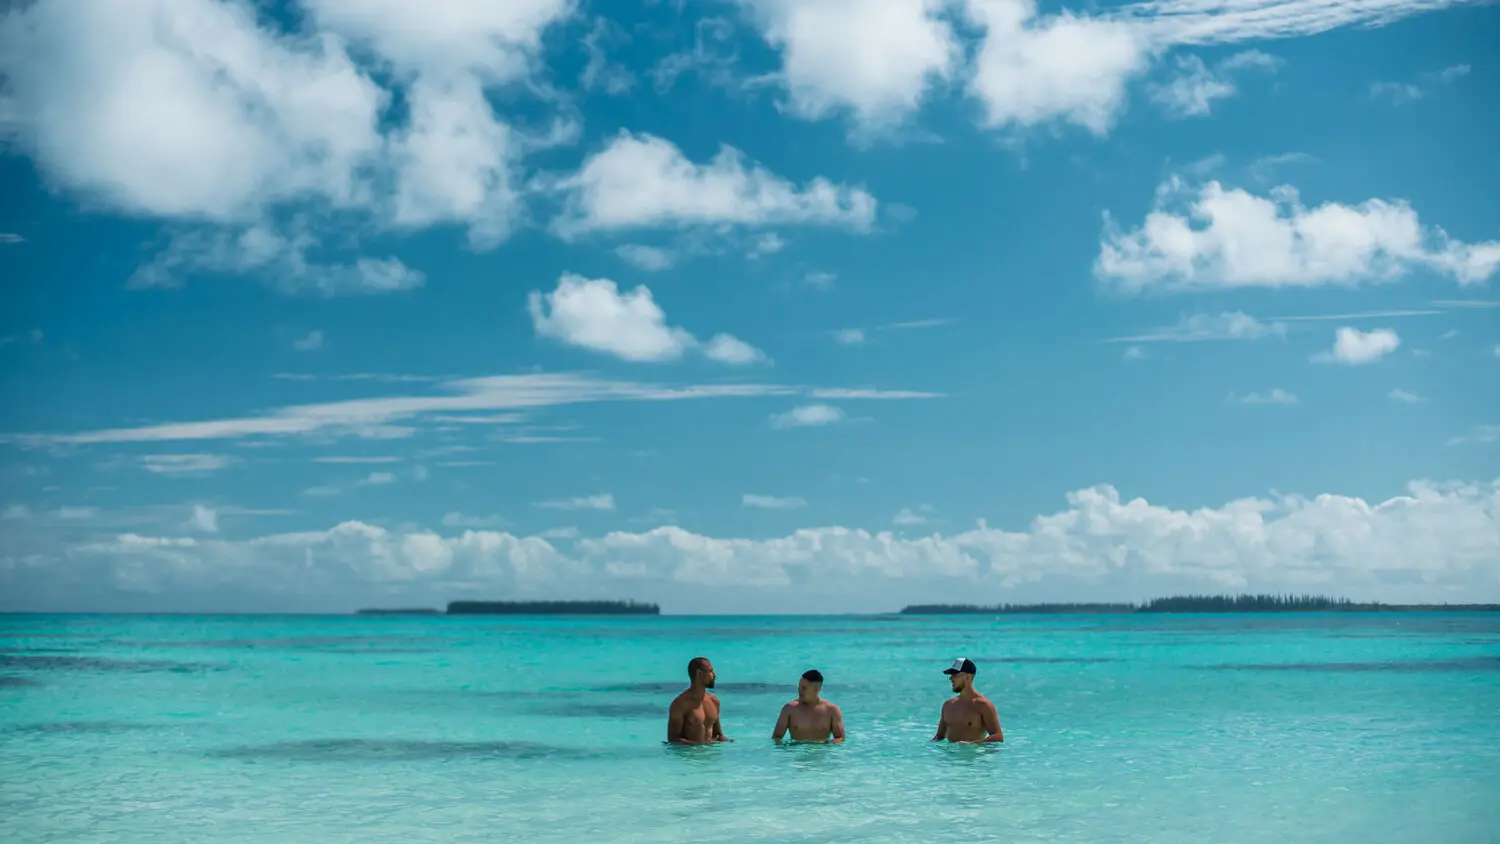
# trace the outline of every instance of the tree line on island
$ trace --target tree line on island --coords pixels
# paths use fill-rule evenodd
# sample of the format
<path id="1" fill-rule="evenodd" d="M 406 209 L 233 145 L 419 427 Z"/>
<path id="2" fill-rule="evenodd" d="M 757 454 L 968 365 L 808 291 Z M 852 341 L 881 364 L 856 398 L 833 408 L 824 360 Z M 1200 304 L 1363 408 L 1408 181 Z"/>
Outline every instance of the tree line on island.
<path id="1" fill-rule="evenodd" d="M 1348 599 L 1319 596 L 1271 595 L 1186 595 L 1151 599 L 1141 603 L 1058 603 L 971 605 L 928 604 L 907 606 L 900 611 L 902 615 L 1009 614 L 1094 614 L 1117 613 L 1230 613 L 1458 611 L 1500 611 L 1500 604 L 1387 604 L 1376 602 L 1356 602 Z"/>
<path id="2" fill-rule="evenodd" d="M 1387 604 L 1317 596 L 1271 595 L 1185 595 L 1151 599 L 1141 603 L 1044 603 L 979 605 L 957 604 L 924 604 L 907 606 L 897 614 L 904 615 L 1110 614 L 1144 613 L 1421 612 L 1463 611 L 1468 612 L 1500 612 L 1500 604 Z M 430 608 L 360 609 L 359 615 L 661 615 L 660 607 L 656 603 L 606 600 L 572 601 L 489 601 L 462 600 L 449 602 L 445 610 Z"/>

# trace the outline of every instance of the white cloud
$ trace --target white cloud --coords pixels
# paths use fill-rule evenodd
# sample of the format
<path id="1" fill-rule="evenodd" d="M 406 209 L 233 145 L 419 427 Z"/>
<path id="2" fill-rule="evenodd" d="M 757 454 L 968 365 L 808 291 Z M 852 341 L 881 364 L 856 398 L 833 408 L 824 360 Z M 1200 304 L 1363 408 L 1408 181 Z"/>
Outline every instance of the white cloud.
<path id="1" fill-rule="evenodd" d="M 764 352 L 730 335 L 721 333 L 714 336 L 703 348 L 704 355 L 710 359 L 723 363 L 734 365 L 746 365 L 769 360 Z"/>
<path id="2" fill-rule="evenodd" d="M 1200 313 L 1181 317 L 1176 325 L 1163 328 L 1144 334 L 1113 338 L 1108 341 L 1117 343 L 1188 342 L 1237 340 L 1254 340 L 1275 336 L 1285 336 L 1286 326 L 1280 322 L 1262 322 L 1242 312 L 1235 311 L 1212 315 Z"/>
<path id="3" fill-rule="evenodd" d="M 394 483 L 396 479 L 394 474 L 389 472 L 372 472 L 362 481 L 362 485 L 386 485 Z"/>
<path id="4" fill-rule="evenodd" d="M 837 278 L 837 273 L 822 271 L 811 271 L 806 273 L 803 279 L 804 284 L 817 290 L 824 291 L 831 289 L 835 285 Z"/>
<path id="5" fill-rule="evenodd" d="M 1143 360 L 1147 357 L 1147 353 L 1144 347 L 1136 345 L 1128 346 L 1123 355 L 1124 360 L 1131 361 Z"/>
<path id="6" fill-rule="evenodd" d="M 324 344 L 324 333 L 320 330 L 312 330 L 309 334 L 302 338 L 294 341 L 293 348 L 298 351 L 316 351 L 321 349 Z"/>
<path id="7" fill-rule="evenodd" d="M 1147 28 L 1133 21 L 1082 16 L 1069 12 L 1039 18 L 1034 0 L 965 0 L 969 18 L 985 30 L 968 90 L 984 106 L 984 125 L 994 128 L 1010 126 L 1026 127 L 1058 121 L 1073 123 L 1100 137 L 1108 132 L 1125 103 L 1127 83 L 1148 69 L 1154 49 Z"/>
<path id="8" fill-rule="evenodd" d="M 0 232 L 0 245 L 15 245 L 25 243 L 26 239 L 20 234 L 9 232 Z"/>
<path id="9" fill-rule="evenodd" d="M 1421 397 L 1401 389 L 1397 388 L 1392 390 L 1388 395 L 1389 400 L 1405 403 L 1418 403 L 1422 401 Z"/>
<path id="10" fill-rule="evenodd" d="M 449 527 L 483 529 L 489 529 L 503 527 L 507 524 L 506 520 L 498 515 L 482 516 L 468 516 L 458 512 L 451 512 L 444 515 L 441 521 L 442 525 Z"/>
<path id="11" fill-rule="evenodd" d="M 842 329 L 834 332 L 834 338 L 839 344 L 846 345 L 857 345 L 862 344 L 867 340 L 865 331 L 861 329 L 849 328 L 851 329 Z"/>
<path id="12" fill-rule="evenodd" d="M 839 408 L 824 404 L 811 404 L 797 407 L 786 412 L 771 416 L 771 426 L 776 429 L 825 426 L 841 421 L 845 418 L 845 413 Z"/>
<path id="13" fill-rule="evenodd" d="M 628 39 L 628 35 L 619 26 L 604 18 L 598 18 L 590 33 L 581 41 L 588 55 L 588 61 L 579 78 L 580 87 L 586 90 L 598 90 L 612 96 L 626 95 L 637 81 L 634 75 L 622 65 L 609 61 L 604 42 Z"/>
<path id="14" fill-rule="evenodd" d="M 1338 494 L 1239 499 L 1217 507 L 1177 510 L 1130 498 L 1105 485 L 1069 494 L 1066 507 L 1012 531 L 980 525 L 957 534 L 908 537 L 838 526 L 805 529 L 770 539 L 719 538 L 673 527 L 560 542 L 476 529 L 449 535 L 419 529 L 400 531 L 349 521 L 326 530 L 270 535 L 245 541 L 124 535 L 69 544 L 65 554 L 47 553 L 47 565 L 0 567 L 0 593 L 9 609 L 40 599 L 46 584 L 69 583 L 69 599 L 82 604 L 97 597 L 79 585 L 97 582 L 100 593 L 123 589 L 134 602 L 191 591 L 318 600 L 324 608 L 346 607 L 353 597 L 374 594 L 507 594 L 576 597 L 625 594 L 679 599 L 668 611 L 702 610 L 710 598 L 717 611 L 764 612 L 795 594 L 817 594 L 825 612 L 884 608 L 964 594 L 989 603 L 1044 581 L 1129 599 L 1192 591 L 1313 592 L 1389 601 L 1498 601 L 1500 588 L 1500 481 L 1485 483 L 1412 483 L 1406 493 L 1380 502 Z"/>
<path id="15" fill-rule="evenodd" d="M 758 227 L 782 225 L 826 225 L 865 231 L 874 223 L 877 200 L 862 188 L 839 185 L 819 176 L 801 187 L 746 159 L 737 149 L 724 146 L 708 164 L 693 164 L 673 143 L 657 137 L 623 132 L 610 140 L 606 148 L 590 156 L 575 175 L 560 181 L 557 187 L 567 194 L 565 213 L 554 222 L 554 229 L 564 237 L 600 231 L 621 231 L 653 227 Z"/>
<path id="16" fill-rule="evenodd" d="M 943 15 L 949 0 L 886 0 L 872 3 L 865 0 L 739 0 L 749 8 L 766 41 L 781 53 L 782 67 L 778 80 L 786 87 L 791 111 L 804 119 L 818 119 L 837 111 L 849 111 L 864 129 L 889 129 L 918 108 L 930 84 L 950 79 L 962 58 L 962 47 L 950 22 Z"/>
<path id="17" fill-rule="evenodd" d="M 1177 74 L 1169 83 L 1150 86 L 1150 98 L 1170 115 L 1181 118 L 1206 116 L 1211 113 L 1213 101 L 1234 96 L 1237 91 L 1232 74 L 1237 70 L 1254 69 L 1273 71 L 1279 67 L 1280 61 L 1267 54 L 1252 50 L 1234 55 L 1210 69 L 1197 54 L 1180 56 L 1177 61 Z"/>
<path id="18" fill-rule="evenodd" d="M 1500 442 L 1500 425 L 1479 424 L 1474 426 L 1469 434 L 1465 436 L 1454 437 L 1448 441 L 1448 445 L 1477 444 L 1488 444 Z"/>
<path id="19" fill-rule="evenodd" d="M 135 271 L 127 282 L 131 288 L 180 288 L 185 278 L 198 273 L 211 273 L 261 276 L 287 294 L 309 294 L 327 297 L 346 295 L 378 295 L 408 290 L 425 285 L 425 275 L 394 258 L 359 258 L 349 264 L 322 264 L 308 259 L 308 252 L 316 246 L 316 239 L 304 230 L 287 236 L 261 223 L 242 229 L 224 227 L 175 233 L 165 249 Z"/>
<path id="20" fill-rule="evenodd" d="M 764 353 L 728 334 L 717 334 L 705 345 L 683 328 L 667 325 L 665 313 L 655 302 L 649 289 L 643 285 L 622 293 L 610 279 L 589 279 L 566 272 L 553 292 L 545 294 L 535 290 L 529 294 L 528 305 L 534 327 L 538 334 L 577 347 L 608 354 L 633 362 L 660 362 L 680 359 L 686 352 L 700 350 L 710 359 L 726 364 L 743 365 L 765 360 Z"/>
<path id="21" fill-rule="evenodd" d="M 1295 188 L 1280 186 L 1267 199 L 1211 181 L 1195 189 L 1174 178 L 1159 188 L 1155 207 L 1138 230 L 1122 231 L 1107 214 L 1095 273 L 1129 294 L 1157 287 L 1172 291 L 1245 287 L 1274 288 L 1356 284 L 1397 278 L 1417 268 L 1453 275 L 1460 284 L 1482 283 L 1500 267 L 1500 240 L 1471 245 L 1455 241 L 1439 228 L 1424 229 L 1409 204 L 1372 198 L 1354 207 L 1331 202 L 1312 208 L 1301 205 Z"/>
<path id="22" fill-rule="evenodd" d="M 757 237 L 746 257 L 753 260 L 782 251 L 786 245 L 786 241 L 780 236 L 773 232 L 768 232 Z"/>
<path id="23" fill-rule="evenodd" d="M 1396 350 L 1400 344 L 1399 336 L 1394 331 L 1387 329 L 1375 329 L 1365 333 L 1350 327 L 1342 327 L 1336 330 L 1335 344 L 1330 351 L 1317 354 L 1312 359 L 1316 362 L 1333 362 L 1348 365 L 1362 365 L 1375 362 Z"/>
<path id="24" fill-rule="evenodd" d="M 917 511 L 903 507 L 892 519 L 893 524 L 899 526 L 914 526 L 926 524 L 929 520 L 928 515 L 934 510 L 930 505 L 922 504 Z"/>
<path id="25" fill-rule="evenodd" d="M 816 398 L 878 399 L 889 400 L 940 398 L 942 394 L 916 391 L 801 387 L 752 383 L 699 384 L 679 387 L 635 382 L 606 380 L 569 373 L 545 373 L 441 380 L 438 394 L 384 396 L 277 408 L 261 415 L 62 433 L 0 435 L 0 441 L 31 447 L 136 442 L 192 441 L 257 437 L 323 436 L 386 439 L 411 436 L 417 429 L 396 422 L 431 421 L 454 414 L 490 411 L 508 411 L 589 403 L 628 401 L 679 401 L 737 398 L 784 397 L 806 395 Z"/>
<path id="26" fill-rule="evenodd" d="M 1420 76 L 1425 85 L 1397 82 L 1376 82 L 1371 84 L 1370 97 L 1378 99 L 1389 99 L 1394 106 L 1402 106 L 1424 99 L 1432 87 L 1439 84 L 1448 84 L 1470 73 L 1470 65 L 1458 64 L 1435 73 L 1425 73 Z"/>
<path id="27" fill-rule="evenodd" d="M 199 532 L 213 534 L 219 531 L 217 511 L 195 503 L 189 523 L 189 527 Z"/>
<path id="28" fill-rule="evenodd" d="M 843 345 L 859 345 L 865 343 L 871 335 L 895 331 L 943 327 L 952 323 L 952 318 L 930 318 L 925 319 L 891 323 L 865 328 L 848 328 L 836 330 L 831 333 L 835 341 Z"/>
<path id="29" fill-rule="evenodd" d="M 1280 388 L 1275 388 L 1267 393 L 1252 393 L 1241 397 L 1231 394 L 1228 401 L 1233 404 L 1252 405 L 1287 405 L 1300 403 L 1297 396 Z"/>
<path id="30" fill-rule="evenodd" d="M 153 473 L 170 475 L 207 473 L 222 469 L 235 462 L 235 458 L 224 455 L 201 453 L 189 453 L 187 454 L 157 454 L 140 456 L 139 460 L 141 467 Z"/>
<path id="31" fill-rule="evenodd" d="M 806 506 L 807 502 L 801 497 L 779 497 L 755 494 L 744 494 L 742 498 L 742 506 L 760 509 L 772 509 L 781 510 L 798 509 Z"/>
<path id="32" fill-rule="evenodd" d="M 534 506 L 546 509 L 575 510 L 615 510 L 615 504 L 613 494 L 599 494 L 589 496 L 558 500 L 550 500 L 539 502 Z"/>
<path id="33" fill-rule="evenodd" d="M 614 251 L 617 256 L 639 269 L 647 271 L 662 271 L 670 268 L 676 263 L 676 255 L 671 251 L 663 248 L 632 244 L 627 244 L 616 247 Z"/>
<path id="34" fill-rule="evenodd" d="M 0 338 L 0 346 L 15 344 L 33 344 L 40 343 L 44 335 L 42 331 L 38 329 L 33 329 L 23 334 L 7 335 Z"/>

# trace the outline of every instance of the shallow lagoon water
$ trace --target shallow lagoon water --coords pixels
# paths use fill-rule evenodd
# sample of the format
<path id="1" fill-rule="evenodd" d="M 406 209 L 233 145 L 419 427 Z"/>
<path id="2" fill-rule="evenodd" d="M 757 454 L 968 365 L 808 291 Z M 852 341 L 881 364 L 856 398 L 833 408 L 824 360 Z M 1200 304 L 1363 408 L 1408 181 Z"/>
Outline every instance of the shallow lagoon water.
<path id="1" fill-rule="evenodd" d="M 528 842 L 572 841 L 943 842 L 1495 842 L 1500 824 L 1500 615 L 1392 614 L 1388 615 L 676 618 L 0 616 L 0 813 L 9 842 Z M 928 744 L 948 689 L 941 670 L 960 654 L 979 662 L 978 684 L 997 704 L 1008 740 L 1001 746 L 967 747 Z M 665 706 L 684 683 L 686 661 L 702 653 L 716 663 L 728 746 L 664 747 Z M 824 692 L 845 710 L 850 739 L 844 746 L 773 745 L 768 736 L 801 671 L 814 666 L 829 677 Z"/>

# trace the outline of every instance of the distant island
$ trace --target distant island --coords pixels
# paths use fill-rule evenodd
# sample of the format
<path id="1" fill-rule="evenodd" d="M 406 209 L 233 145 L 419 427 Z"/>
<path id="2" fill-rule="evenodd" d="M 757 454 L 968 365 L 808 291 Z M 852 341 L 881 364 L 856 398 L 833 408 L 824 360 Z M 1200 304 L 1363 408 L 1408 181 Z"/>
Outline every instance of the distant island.
<path id="1" fill-rule="evenodd" d="M 903 615 L 983 615 L 1038 614 L 1162 613 L 1262 613 L 1319 612 L 1500 612 L 1500 604 L 1387 604 L 1317 596 L 1242 595 L 1235 596 L 1190 595 L 1158 598 L 1141 603 L 1061 603 L 974 605 L 949 605 L 943 604 L 909 605 L 899 612 Z"/>
<path id="2" fill-rule="evenodd" d="M 447 615 L 660 615 L 658 604 L 629 601 L 602 601 L 452 601 L 447 606 Z"/>

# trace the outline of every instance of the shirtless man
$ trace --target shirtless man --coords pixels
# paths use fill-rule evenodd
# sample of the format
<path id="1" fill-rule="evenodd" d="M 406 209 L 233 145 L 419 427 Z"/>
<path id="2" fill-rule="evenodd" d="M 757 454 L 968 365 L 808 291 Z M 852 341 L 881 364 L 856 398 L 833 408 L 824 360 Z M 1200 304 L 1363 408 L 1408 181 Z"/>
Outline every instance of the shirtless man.
<path id="1" fill-rule="evenodd" d="M 707 691 L 715 686 L 716 674 L 710 661 L 703 657 L 697 657 L 689 662 L 688 669 L 691 685 L 674 699 L 670 705 L 667 735 L 668 744 L 707 744 L 733 741 L 724 736 L 720 721 L 720 702 L 716 696 Z"/>
<path id="2" fill-rule="evenodd" d="M 802 742 L 827 742 L 831 734 L 833 743 L 840 743 L 846 740 L 842 714 L 839 708 L 831 702 L 820 699 L 820 692 L 824 679 L 818 670 L 809 670 L 803 674 L 798 683 L 798 698 L 784 705 L 774 729 L 773 740 L 780 742 L 789 729 L 792 740 Z"/>
<path id="3" fill-rule="evenodd" d="M 973 744 L 992 742 L 1000 742 L 1004 740 L 995 705 L 973 687 L 976 665 L 968 658 L 959 658 L 944 673 L 950 676 L 951 689 L 958 694 L 944 703 L 934 741 L 946 739 L 951 742 Z"/>

